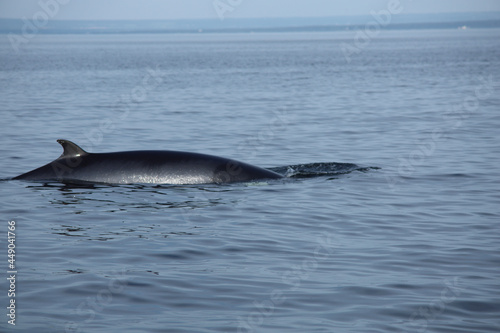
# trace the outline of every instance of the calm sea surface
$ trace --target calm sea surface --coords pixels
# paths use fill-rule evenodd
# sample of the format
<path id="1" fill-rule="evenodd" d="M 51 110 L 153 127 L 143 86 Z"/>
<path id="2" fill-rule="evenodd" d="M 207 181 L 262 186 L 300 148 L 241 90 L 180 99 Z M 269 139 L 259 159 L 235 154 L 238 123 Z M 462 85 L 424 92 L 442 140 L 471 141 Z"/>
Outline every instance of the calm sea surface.
<path id="1" fill-rule="evenodd" d="M 129 35 L 36 35 L 16 53 L 5 35 L 0 36 L 0 222 L 1 332 L 375 332 L 500 332 L 500 30 L 466 30 L 383 31 L 374 40 L 353 41 L 354 32 L 265 34 Z M 301 164 L 312 172 L 278 181 L 202 186 L 148 186 L 144 185 L 76 187 L 8 179 L 50 162 L 63 152 L 55 139 L 70 139 L 91 152 L 134 150 L 182 150 L 224 156 L 293 174 Z M 8 220 L 15 223 L 15 296 L 8 297 Z M 10 300 L 15 300 L 15 327 L 7 323 Z M 331 171 L 343 163 L 356 164 L 359 168 Z"/>

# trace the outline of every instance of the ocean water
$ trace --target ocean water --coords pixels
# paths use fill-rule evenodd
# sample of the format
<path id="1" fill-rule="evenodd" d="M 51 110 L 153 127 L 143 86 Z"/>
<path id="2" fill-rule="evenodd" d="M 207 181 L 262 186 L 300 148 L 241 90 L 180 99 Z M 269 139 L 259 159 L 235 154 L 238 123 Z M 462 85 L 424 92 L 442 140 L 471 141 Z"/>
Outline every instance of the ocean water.
<path id="1" fill-rule="evenodd" d="M 1 284 L 1 332 L 500 332 L 500 30 L 451 30 L 382 31 L 376 38 L 355 41 L 353 32 L 260 34 L 134 35 L 35 35 L 15 53 L 5 34 L 0 39 L 0 148 Z M 101 185 L 78 187 L 55 183 L 15 181 L 10 178 L 50 162 L 63 152 L 55 139 L 70 139 L 91 153 L 130 150 L 181 150 L 225 156 L 292 175 L 282 180 L 222 185 L 156 186 L 138 184 L 118 186 Z M 15 244 L 15 296 L 9 294 L 8 244 Z M 9 303 L 15 299 L 15 326 L 8 323 Z M 8 221 L 15 221 L 15 236 L 8 242 Z"/>

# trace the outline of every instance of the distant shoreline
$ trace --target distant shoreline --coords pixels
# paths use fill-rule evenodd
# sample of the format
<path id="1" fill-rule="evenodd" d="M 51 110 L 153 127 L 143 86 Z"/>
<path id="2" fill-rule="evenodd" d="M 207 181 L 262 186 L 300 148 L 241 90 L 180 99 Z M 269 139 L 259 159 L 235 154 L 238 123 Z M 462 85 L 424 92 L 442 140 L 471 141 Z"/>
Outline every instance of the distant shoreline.
<path id="1" fill-rule="evenodd" d="M 88 28 L 75 28 L 59 29 L 55 28 L 47 29 L 40 29 L 37 33 L 44 34 L 174 34 L 185 33 L 189 34 L 194 33 L 248 33 L 297 32 L 325 32 L 348 31 L 364 29 L 363 25 L 357 25 L 333 26 L 307 26 L 287 27 L 265 28 L 239 28 L 217 29 L 122 29 L 98 27 Z M 500 28 L 500 21 L 473 21 L 469 22 L 431 23 L 395 24 L 382 28 L 384 30 L 411 30 L 434 29 L 483 29 Z M 17 33 L 21 33 L 21 29 L 0 29 L 0 34 Z"/>
<path id="2" fill-rule="evenodd" d="M 365 14 L 365 16 L 309 18 L 227 19 L 223 20 L 213 19 L 184 20 L 147 20 L 143 21 L 123 20 L 76 21 L 51 19 L 41 23 L 26 18 L 20 19 L 0 18 L 0 34 L 24 34 L 32 32 L 43 34 L 139 34 L 206 33 L 255 33 L 278 32 L 322 32 L 345 31 L 364 29 L 369 23 L 374 21 L 374 17 Z M 492 13 L 416 14 L 407 14 L 395 15 L 390 18 L 390 22 L 380 27 L 385 30 L 449 29 L 457 29 L 500 28 L 500 12 Z"/>

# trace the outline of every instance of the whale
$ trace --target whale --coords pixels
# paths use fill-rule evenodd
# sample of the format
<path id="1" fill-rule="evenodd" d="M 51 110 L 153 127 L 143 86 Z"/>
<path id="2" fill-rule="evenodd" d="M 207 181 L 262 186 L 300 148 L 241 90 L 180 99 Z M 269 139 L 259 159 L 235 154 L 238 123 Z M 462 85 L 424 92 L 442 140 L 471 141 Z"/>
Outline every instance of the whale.
<path id="1" fill-rule="evenodd" d="M 101 153 L 91 153 L 87 152 L 71 141 L 60 139 L 56 141 L 63 147 L 63 154 L 53 161 L 43 166 L 15 177 L 12 179 L 35 181 L 54 181 L 66 183 L 125 184 L 166 184 L 179 185 L 202 184 L 219 184 L 241 182 L 248 182 L 267 179 L 280 179 L 284 176 L 270 170 L 227 158 L 197 153 L 179 151 L 157 150 L 130 151 Z"/>

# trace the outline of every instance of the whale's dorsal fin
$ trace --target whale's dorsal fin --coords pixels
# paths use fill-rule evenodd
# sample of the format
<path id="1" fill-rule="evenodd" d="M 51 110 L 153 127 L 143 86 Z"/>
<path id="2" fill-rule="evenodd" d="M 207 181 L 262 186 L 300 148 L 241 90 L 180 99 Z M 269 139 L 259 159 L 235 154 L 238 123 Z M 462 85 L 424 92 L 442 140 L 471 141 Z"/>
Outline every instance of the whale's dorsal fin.
<path id="1" fill-rule="evenodd" d="M 64 149 L 63 154 L 58 158 L 72 157 L 76 157 L 88 154 L 88 153 L 84 151 L 84 150 L 74 143 L 70 141 L 61 139 L 58 139 L 57 142 L 62 145 L 63 149 Z"/>

